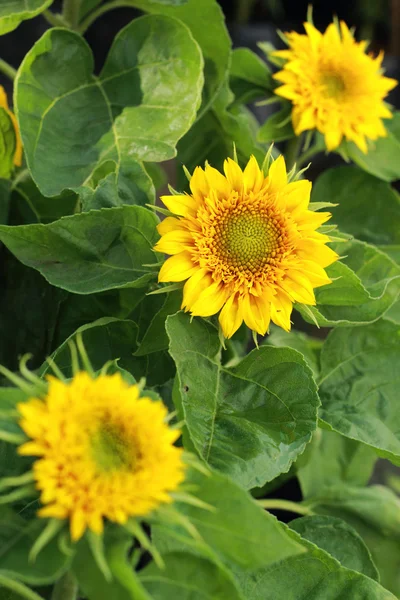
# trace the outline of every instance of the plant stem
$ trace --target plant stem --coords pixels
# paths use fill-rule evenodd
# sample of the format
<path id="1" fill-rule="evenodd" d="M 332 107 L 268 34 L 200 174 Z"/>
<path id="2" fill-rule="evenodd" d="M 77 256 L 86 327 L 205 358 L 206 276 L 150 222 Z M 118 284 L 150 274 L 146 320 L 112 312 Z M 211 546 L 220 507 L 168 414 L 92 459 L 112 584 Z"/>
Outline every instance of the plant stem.
<path id="1" fill-rule="evenodd" d="M 69 23 L 65 20 L 61 14 L 51 12 L 50 10 L 46 10 L 41 13 L 48 23 L 54 27 L 62 27 L 69 28 Z"/>
<path id="2" fill-rule="evenodd" d="M 1 59 L 0 60 L 0 71 L 10 79 L 13 81 L 15 79 L 17 72 L 14 68 L 5 61 Z"/>
<path id="3" fill-rule="evenodd" d="M 63 9 L 63 15 L 62 15 L 65 20 L 73 30 L 77 30 L 79 23 L 79 17 L 81 2 L 83 0 L 64 0 Z"/>
<path id="4" fill-rule="evenodd" d="M 288 172 L 297 161 L 297 159 L 300 149 L 302 141 L 302 136 L 297 136 L 288 140 L 286 145 L 284 155 L 285 153 L 285 158 Z"/>
<path id="5" fill-rule="evenodd" d="M 310 160 L 312 158 L 317 154 L 324 151 L 321 147 L 313 146 L 307 151 L 303 154 L 299 156 L 296 162 L 297 166 L 298 169 L 306 165 Z"/>
<path id="6" fill-rule="evenodd" d="M 135 600 L 151 600 L 151 597 L 146 590 L 138 578 L 137 573 L 133 570 L 133 577 L 129 577 L 129 591 L 133 591 Z"/>
<path id="7" fill-rule="evenodd" d="M 310 515 L 314 514 L 312 510 L 308 507 L 291 501 L 279 499 L 266 499 L 264 500 L 258 500 L 257 503 L 261 506 L 266 509 L 283 510 L 303 515 Z"/>
<path id="8" fill-rule="evenodd" d="M 86 17 L 77 29 L 78 33 L 84 34 L 94 21 L 101 16 L 106 13 L 117 8 L 128 7 L 132 8 L 133 4 L 127 0 L 114 0 L 101 6 Z"/>
<path id="9" fill-rule="evenodd" d="M 255 0 L 237 0 L 238 4 L 236 14 L 236 22 L 241 25 L 246 24 L 250 21 L 255 2 Z"/>
<path id="10" fill-rule="evenodd" d="M 76 580 L 72 573 L 68 571 L 63 576 L 55 585 L 53 589 L 51 600 L 76 600 L 78 592 L 78 585 Z"/>

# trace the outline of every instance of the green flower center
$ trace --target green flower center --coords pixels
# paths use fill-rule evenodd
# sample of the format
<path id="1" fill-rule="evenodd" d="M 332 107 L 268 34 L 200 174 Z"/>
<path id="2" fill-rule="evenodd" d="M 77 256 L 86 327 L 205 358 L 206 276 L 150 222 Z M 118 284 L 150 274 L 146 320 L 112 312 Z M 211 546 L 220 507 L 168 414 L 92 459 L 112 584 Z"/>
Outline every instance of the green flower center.
<path id="1" fill-rule="evenodd" d="M 124 437 L 124 434 L 118 426 L 107 423 L 102 423 L 96 434 L 91 441 L 92 456 L 99 470 L 107 472 L 122 470 L 132 470 L 135 463 L 135 454 L 132 447 Z"/>
<path id="2" fill-rule="evenodd" d="M 322 76 L 321 81 L 322 85 L 324 86 L 326 95 L 330 98 L 336 98 L 342 94 L 345 90 L 345 84 L 342 78 L 338 75 L 333 73 L 329 73 Z"/>
<path id="3" fill-rule="evenodd" d="M 274 253 L 278 246 L 279 228 L 275 222 L 261 214 L 252 213 L 248 213 L 234 214 L 229 217 L 220 231 L 219 242 L 219 249 L 223 257 L 233 266 L 254 272 L 260 269 L 265 263 L 270 256 L 274 256 Z"/>

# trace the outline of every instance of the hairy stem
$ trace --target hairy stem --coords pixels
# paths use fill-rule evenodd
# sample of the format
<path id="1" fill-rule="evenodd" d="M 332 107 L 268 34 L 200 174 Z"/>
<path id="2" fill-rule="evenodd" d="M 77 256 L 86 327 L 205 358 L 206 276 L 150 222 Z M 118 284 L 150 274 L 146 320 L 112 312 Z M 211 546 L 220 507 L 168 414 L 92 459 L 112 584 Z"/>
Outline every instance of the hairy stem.
<path id="1" fill-rule="evenodd" d="M 323 151 L 321 147 L 313 146 L 307 151 L 300 155 L 296 162 L 298 170 L 299 169 L 304 166 L 308 166 L 307 165 L 312 158 L 317 154 Z"/>
<path id="2" fill-rule="evenodd" d="M 53 589 L 51 600 L 76 600 L 78 592 L 78 586 L 77 582 L 75 578 L 71 572 L 66 572 L 63 576 L 55 585 Z"/>
<path id="3" fill-rule="evenodd" d="M 283 510 L 303 515 L 310 515 L 314 514 L 312 510 L 307 506 L 290 501 L 281 499 L 266 499 L 264 500 L 258 500 L 257 503 L 262 507 L 266 509 Z"/>
<path id="4" fill-rule="evenodd" d="M 15 79 L 17 72 L 14 68 L 5 61 L 1 59 L 0 60 L 0 71 L 10 79 L 13 81 Z"/>

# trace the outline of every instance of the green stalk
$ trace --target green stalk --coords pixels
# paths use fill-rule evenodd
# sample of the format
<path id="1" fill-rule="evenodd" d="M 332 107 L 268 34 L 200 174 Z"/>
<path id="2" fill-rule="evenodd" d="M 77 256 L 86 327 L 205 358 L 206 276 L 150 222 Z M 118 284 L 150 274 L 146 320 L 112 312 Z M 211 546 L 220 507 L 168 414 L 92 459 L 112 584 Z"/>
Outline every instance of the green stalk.
<path id="1" fill-rule="evenodd" d="M 65 20 L 61 14 L 51 12 L 50 10 L 46 10 L 41 13 L 42 15 L 49 24 L 54 27 L 60 27 L 69 28 L 69 23 Z"/>
<path id="2" fill-rule="evenodd" d="M 10 79 L 14 82 L 17 72 L 14 68 L 5 61 L 1 59 L 0 60 L 0 71 Z"/>
<path id="3" fill-rule="evenodd" d="M 63 576 L 55 585 L 53 589 L 51 600 L 76 600 L 78 592 L 78 585 L 76 580 L 72 573 L 68 571 Z"/>
<path id="4" fill-rule="evenodd" d="M 324 150 L 320 147 L 314 146 L 309 149 L 309 150 L 302 154 L 298 157 L 296 162 L 297 166 L 298 169 L 303 168 L 301 167 L 306 166 L 315 155 L 323 151 Z"/>
<path id="5" fill-rule="evenodd" d="M 77 30 L 79 23 L 79 17 L 81 2 L 83 0 L 64 0 L 63 9 L 63 17 L 73 30 Z"/>
<path id="6" fill-rule="evenodd" d="M 258 500 L 257 503 L 262 507 L 268 510 L 283 510 L 303 515 L 314 515 L 313 511 L 308 507 L 291 501 L 279 499 L 267 499 L 263 500 Z"/>
<path id="7" fill-rule="evenodd" d="M 250 20 L 255 3 L 256 0 L 237 0 L 238 4 L 236 14 L 236 22 L 239 24 L 247 24 Z"/>
<path id="8" fill-rule="evenodd" d="M 132 8 L 133 4 L 127 0 L 114 0 L 101 6 L 88 15 L 77 28 L 77 31 L 82 34 L 84 34 L 94 21 L 104 14 L 110 11 L 115 9 L 124 7 L 128 7 Z"/>
<path id="9" fill-rule="evenodd" d="M 303 139 L 302 136 L 296 136 L 290 139 L 289 139 L 285 146 L 285 150 L 284 154 L 288 171 L 289 172 L 296 162 L 298 166 L 298 162 L 297 160 Z"/>

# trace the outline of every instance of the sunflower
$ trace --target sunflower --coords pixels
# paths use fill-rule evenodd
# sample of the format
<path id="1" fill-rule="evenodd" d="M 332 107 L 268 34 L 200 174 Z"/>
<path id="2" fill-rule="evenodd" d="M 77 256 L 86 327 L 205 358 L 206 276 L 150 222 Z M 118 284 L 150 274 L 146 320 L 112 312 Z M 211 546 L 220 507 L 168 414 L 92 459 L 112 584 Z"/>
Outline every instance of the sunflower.
<path id="1" fill-rule="evenodd" d="M 13 112 L 9 108 L 7 96 L 4 88 L 0 85 L 0 108 L 4 108 L 10 117 L 14 127 L 15 132 L 16 144 L 16 148 L 13 161 L 15 166 L 21 166 L 22 162 L 22 145 L 21 138 L 17 121 L 15 116 Z"/>
<path id="2" fill-rule="evenodd" d="M 88 527 L 98 535 L 102 532 L 104 518 L 123 524 L 131 517 L 146 515 L 161 504 L 173 501 L 170 494 L 184 480 L 184 467 L 181 450 L 173 445 L 181 433 L 166 424 L 167 411 L 164 405 L 147 397 L 140 397 L 138 385 L 129 386 L 119 374 L 101 375 L 94 380 L 87 372 L 78 372 L 69 383 L 50 376 L 47 395 L 43 399 L 32 398 L 16 407 L 21 415 L 20 426 L 30 439 L 19 448 L 19 454 L 39 457 L 33 464 L 34 475 L 42 506 L 38 516 L 70 520 L 71 538 L 78 541 Z"/>
<path id="3" fill-rule="evenodd" d="M 219 320 L 225 337 L 230 338 L 244 321 L 249 328 L 262 335 L 268 331 L 270 320 L 286 330 L 290 330 L 290 318 L 293 302 L 315 305 L 314 288 L 331 282 L 324 269 L 339 257 L 326 243 L 330 238 L 316 230 L 332 216 L 326 212 L 314 212 L 308 209 L 311 185 L 307 180 L 288 182 L 284 158 L 280 156 L 270 167 L 268 176 L 264 175 L 255 158 L 251 157 L 244 172 L 234 160 L 228 158 L 224 164 L 225 176 L 208 164 L 204 169 L 197 167 L 190 180 L 191 194 L 163 196 L 162 201 L 173 216 L 169 216 L 157 226 L 161 238 L 155 247 L 156 251 L 171 255 L 162 266 L 159 275 L 159 282 L 184 282 L 182 308 L 196 316 L 208 317 L 219 312 Z"/>
<path id="4" fill-rule="evenodd" d="M 292 121 L 296 136 L 304 131 L 316 129 L 324 135 L 327 149 L 332 151 L 339 146 L 343 138 L 356 144 L 364 154 L 368 151 L 367 139 L 373 140 L 387 135 L 382 119 L 392 118 L 392 113 L 383 101 L 389 91 L 397 85 L 398 81 L 382 76 L 382 66 L 383 52 L 375 57 L 366 53 L 367 41 L 356 42 L 345 23 L 341 21 L 340 25 L 330 24 L 323 35 L 310 23 L 305 23 L 306 34 L 291 32 L 286 34 L 289 48 L 271 54 L 286 61 L 282 70 L 275 74 L 274 78 L 283 84 L 275 90 L 276 94 L 290 100 L 293 104 Z"/>

